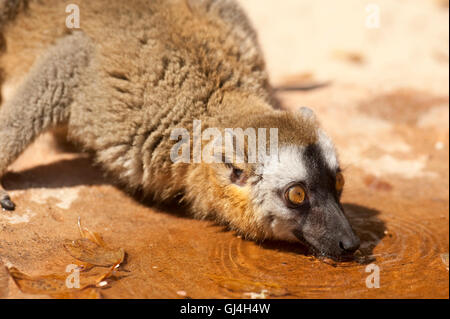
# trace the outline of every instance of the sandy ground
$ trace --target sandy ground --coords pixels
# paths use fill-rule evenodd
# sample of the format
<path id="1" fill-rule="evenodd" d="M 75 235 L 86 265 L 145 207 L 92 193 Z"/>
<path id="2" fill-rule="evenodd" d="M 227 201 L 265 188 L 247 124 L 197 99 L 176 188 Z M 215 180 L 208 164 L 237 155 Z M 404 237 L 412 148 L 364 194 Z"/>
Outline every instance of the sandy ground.
<path id="1" fill-rule="evenodd" d="M 14 212 L 0 212 L 0 262 L 33 276 L 55 273 L 64 274 L 67 265 L 75 262 L 62 246 L 65 239 L 78 239 L 77 220 L 80 215 L 85 227 L 101 234 L 108 245 L 126 250 L 126 257 L 123 268 L 105 288 L 95 292 L 105 298 L 253 298 L 449 298 L 448 254 L 449 248 L 449 24 L 448 1 L 361 1 L 241 0 L 259 33 L 274 86 L 328 83 L 325 87 L 303 92 L 279 92 L 284 108 L 291 109 L 306 105 L 315 110 L 322 124 L 337 145 L 347 181 L 343 202 L 355 229 L 362 240 L 361 255 L 357 262 L 335 263 L 316 259 L 296 245 L 274 242 L 258 244 L 244 240 L 208 221 L 199 221 L 184 217 L 182 209 L 174 207 L 157 208 L 137 201 L 112 185 L 85 155 L 59 150 L 50 134 L 43 136 L 14 163 L 4 183 L 19 208 Z M 22 293 L 3 268 L 0 272 L 0 297 L 43 297 L 35 294 Z M 374 264 L 379 268 L 380 288 L 367 288 L 368 264 Z M 379 10 L 379 28 L 372 28 L 370 16 Z"/>

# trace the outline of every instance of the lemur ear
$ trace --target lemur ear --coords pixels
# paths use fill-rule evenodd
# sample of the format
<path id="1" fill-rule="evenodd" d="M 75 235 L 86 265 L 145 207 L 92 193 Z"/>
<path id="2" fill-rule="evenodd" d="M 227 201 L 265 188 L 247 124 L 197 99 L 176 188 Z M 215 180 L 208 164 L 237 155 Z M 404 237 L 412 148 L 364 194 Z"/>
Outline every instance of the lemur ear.
<path id="1" fill-rule="evenodd" d="M 314 111 L 310 108 L 303 106 L 304 107 L 300 107 L 298 110 L 299 113 L 305 120 L 314 121 L 316 120 L 316 117 Z"/>

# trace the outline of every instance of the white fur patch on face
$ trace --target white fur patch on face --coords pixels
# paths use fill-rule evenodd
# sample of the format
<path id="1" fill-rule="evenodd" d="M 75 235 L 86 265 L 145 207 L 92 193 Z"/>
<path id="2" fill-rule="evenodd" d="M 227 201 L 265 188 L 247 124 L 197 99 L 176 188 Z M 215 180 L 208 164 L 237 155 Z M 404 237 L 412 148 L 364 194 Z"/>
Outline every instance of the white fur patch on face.
<path id="1" fill-rule="evenodd" d="M 282 197 L 285 187 L 289 184 L 295 182 L 305 182 L 311 177 L 306 164 L 304 154 L 307 147 L 296 145 L 288 145 L 280 148 L 277 155 L 267 156 L 259 159 L 259 164 L 256 169 L 256 174 L 260 179 L 255 185 L 252 190 L 254 206 L 260 215 L 261 220 L 266 221 L 266 226 L 272 235 L 272 238 L 292 241 L 296 239 L 292 231 L 297 227 L 298 216 L 296 212 L 287 207 Z M 330 170 L 335 171 L 339 168 L 339 165 L 334 145 L 329 137 L 320 129 L 317 130 L 318 138 L 316 144 L 320 150 L 320 156 L 317 160 L 324 161 Z"/>
<path id="2" fill-rule="evenodd" d="M 258 169 L 256 173 L 263 176 L 264 179 L 270 181 L 272 187 L 282 187 L 291 182 L 303 180 L 307 178 L 307 171 L 303 161 L 303 157 L 304 147 L 295 145 L 291 145 L 289 146 L 285 146 L 280 149 L 278 153 L 278 157 L 275 155 L 269 156 L 263 159 L 260 159 L 262 164 Z"/>
<path id="3" fill-rule="evenodd" d="M 317 144 L 321 150 L 322 151 L 322 155 L 328 166 L 332 171 L 336 171 L 339 167 L 339 165 L 334 145 L 330 138 L 328 137 L 322 129 L 318 129 L 318 139 Z"/>
<path id="4" fill-rule="evenodd" d="M 262 179 L 257 183 L 253 189 L 253 201 L 255 206 L 261 214 L 260 218 L 272 221 L 267 226 L 272 234 L 273 238 L 285 240 L 296 241 L 295 237 L 292 232 L 296 225 L 293 212 L 285 204 L 280 195 L 283 190 L 289 183 L 304 181 L 307 177 L 307 171 L 303 161 L 303 153 L 305 148 L 303 146 L 289 145 L 281 148 L 278 152 L 278 156 L 275 155 L 262 158 L 256 172 Z"/>

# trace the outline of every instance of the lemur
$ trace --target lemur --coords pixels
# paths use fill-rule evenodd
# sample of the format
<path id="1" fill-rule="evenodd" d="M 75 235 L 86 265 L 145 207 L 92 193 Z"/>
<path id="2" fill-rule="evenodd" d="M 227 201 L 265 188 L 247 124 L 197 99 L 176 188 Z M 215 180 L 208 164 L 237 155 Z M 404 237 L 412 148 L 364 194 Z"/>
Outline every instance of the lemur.
<path id="1" fill-rule="evenodd" d="M 359 248 L 359 241 L 345 215 L 340 201 L 344 180 L 332 141 L 324 132 L 308 109 L 294 113 L 274 108 L 274 97 L 256 33 L 243 10 L 234 0 L 2 0 L 0 4 L 0 35 L 2 52 L 0 58 L 1 80 L 19 83 L 16 92 L 0 107 L 0 178 L 7 168 L 39 134 L 56 127 L 67 126 L 68 138 L 93 154 L 96 162 L 129 192 L 139 192 L 159 203 L 177 199 L 187 204 L 193 217 L 213 219 L 248 239 L 259 241 L 270 239 L 290 241 L 305 245 L 318 254 L 341 257 L 353 254 Z M 262 154 L 255 163 L 234 161 L 219 163 L 171 161 L 169 154 L 175 142 L 170 136 L 174 128 L 185 128 L 192 132 L 194 120 L 202 120 L 202 127 L 229 128 L 278 128 L 278 153 L 276 157 Z M 66 26 L 67 5 L 73 3 L 79 7 L 80 29 L 71 29 Z M 14 210 L 15 206 L 5 190 L 0 188 L 1 205 L 5 209 Z"/>

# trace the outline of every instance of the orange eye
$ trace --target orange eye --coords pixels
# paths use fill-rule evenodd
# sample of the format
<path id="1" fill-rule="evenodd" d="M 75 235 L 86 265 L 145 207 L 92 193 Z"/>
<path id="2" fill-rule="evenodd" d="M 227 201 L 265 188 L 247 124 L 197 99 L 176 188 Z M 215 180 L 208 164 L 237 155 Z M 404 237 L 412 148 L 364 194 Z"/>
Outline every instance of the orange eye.
<path id="1" fill-rule="evenodd" d="M 306 195 L 305 191 L 303 187 L 299 185 L 294 185 L 286 190 L 285 195 L 286 200 L 291 204 L 296 206 L 300 205 L 305 201 Z"/>
<path id="2" fill-rule="evenodd" d="M 339 172 L 336 176 L 336 182 L 335 186 L 337 191 L 341 192 L 345 184 L 345 180 L 343 174 Z"/>

